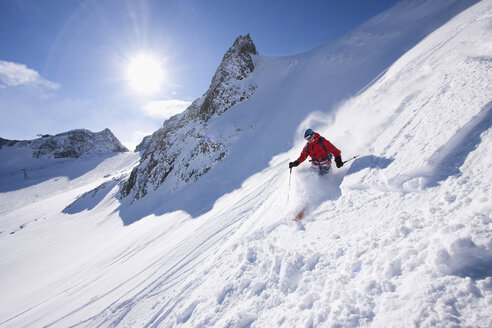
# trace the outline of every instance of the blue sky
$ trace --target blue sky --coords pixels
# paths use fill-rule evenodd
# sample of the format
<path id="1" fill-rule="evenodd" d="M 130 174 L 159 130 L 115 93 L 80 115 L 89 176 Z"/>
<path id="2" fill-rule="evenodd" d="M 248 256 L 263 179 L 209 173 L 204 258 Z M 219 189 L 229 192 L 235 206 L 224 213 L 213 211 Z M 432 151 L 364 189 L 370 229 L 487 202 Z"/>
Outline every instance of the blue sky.
<path id="1" fill-rule="evenodd" d="M 87 0 L 1 0 L 0 6 L 0 137 L 11 139 L 34 139 L 39 134 L 54 134 L 77 128 L 84 128 L 94 131 L 110 128 L 120 140 L 131 148 L 144 137 L 159 128 L 166 117 L 177 107 L 182 107 L 199 97 L 206 91 L 223 55 L 239 35 L 250 34 L 260 54 L 275 56 L 289 55 L 304 52 L 337 37 L 393 5 L 398 0 L 377 0 L 275 1 L 203 0 Z M 163 77 L 158 89 L 151 94 L 137 92 L 128 79 L 128 66 L 140 53 L 149 54 L 161 65 Z"/>

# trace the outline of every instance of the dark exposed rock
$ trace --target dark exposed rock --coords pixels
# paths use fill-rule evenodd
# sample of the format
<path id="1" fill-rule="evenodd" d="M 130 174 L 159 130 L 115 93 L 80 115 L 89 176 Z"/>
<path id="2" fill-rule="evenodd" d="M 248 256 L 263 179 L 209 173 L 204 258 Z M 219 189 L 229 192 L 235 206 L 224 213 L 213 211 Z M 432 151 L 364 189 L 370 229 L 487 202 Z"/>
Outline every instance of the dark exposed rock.
<path id="1" fill-rule="evenodd" d="M 209 171 L 213 166 L 227 156 L 226 140 L 231 136 L 220 136 L 208 137 L 207 122 L 213 118 L 220 116 L 235 105 L 250 98 L 254 93 L 256 86 L 251 83 L 250 76 L 254 69 L 253 55 L 257 54 L 256 48 L 249 35 L 237 37 L 232 47 L 223 56 L 222 61 L 213 77 L 210 87 L 204 95 L 192 103 L 183 113 L 176 115 L 164 122 L 163 126 L 151 136 L 144 139 L 136 150 L 143 152 L 140 164 L 133 169 L 129 178 L 122 186 L 121 195 L 125 197 L 131 194 L 133 199 L 138 199 L 146 195 L 149 189 L 156 189 L 165 182 L 171 190 L 177 190 L 181 185 L 195 181 L 202 175 Z"/>
<path id="2" fill-rule="evenodd" d="M 150 142 L 150 141 L 152 137 L 150 134 L 149 136 L 145 136 L 141 142 L 136 146 L 135 151 L 136 152 L 140 152 L 145 151 L 145 150 Z"/>
<path id="3" fill-rule="evenodd" d="M 16 146 L 21 147 L 28 147 L 32 149 L 34 158 L 46 157 L 59 158 L 78 158 L 84 155 L 118 152 L 126 152 L 128 151 L 114 135 L 109 129 L 96 133 L 83 129 L 78 129 L 54 135 L 44 135 L 38 139 L 21 141 L 15 140 L 9 140 L 0 138 L 0 148 Z"/>
<path id="4" fill-rule="evenodd" d="M 228 82 L 241 80 L 247 77 L 254 69 L 253 61 L 251 55 L 257 55 L 256 48 L 249 35 L 238 37 L 231 48 L 225 54 L 220 65 L 213 78 L 209 89 L 205 95 L 205 98 L 200 108 L 199 113 L 200 118 L 205 121 L 209 119 L 216 113 L 221 114 L 221 110 L 226 110 L 237 103 L 250 97 L 254 90 L 242 90 L 238 87 L 231 85 L 227 87 Z M 226 106 L 221 105 L 225 102 Z M 237 97 L 238 93 L 241 96 Z"/>

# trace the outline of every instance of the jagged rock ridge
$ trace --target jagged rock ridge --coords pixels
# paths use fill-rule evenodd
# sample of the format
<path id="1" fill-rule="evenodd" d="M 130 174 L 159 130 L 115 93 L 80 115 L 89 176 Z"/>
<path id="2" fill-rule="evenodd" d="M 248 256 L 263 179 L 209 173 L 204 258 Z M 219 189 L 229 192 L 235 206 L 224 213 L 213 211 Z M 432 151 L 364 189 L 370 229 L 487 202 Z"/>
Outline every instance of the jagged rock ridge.
<path id="1" fill-rule="evenodd" d="M 126 152 L 128 151 L 114 135 L 108 128 L 96 133 L 83 129 L 78 129 L 54 135 L 44 135 L 38 139 L 21 141 L 17 140 L 9 140 L 0 138 L 0 150 L 4 147 L 27 147 L 32 149 L 34 158 L 46 157 L 51 158 L 78 158 L 85 155 L 98 154 L 116 152 Z"/>
<path id="2" fill-rule="evenodd" d="M 213 78 L 209 89 L 205 95 L 205 99 L 200 107 L 199 115 L 202 120 L 206 121 L 216 114 L 220 114 L 236 104 L 250 97 L 254 91 L 254 86 L 249 86 L 244 90 L 240 84 L 229 83 L 239 81 L 245 78 L 254 70 L 254 66 L 251 54 L 257 55 L 256 48 L 249 35 L 238 37 L 231 48 L 225 54 Z"/>
<path id="3" fill-rule="evenodd" d="M 254 94 L 256 87 L 251 81 L 250 77 L 254 69 L 253 55 L 258 55 L 256 48 L 249 35 L 237 37 L 232 47 L 225 54 L 217 70 L 212 79 L 210 87 L 204 95 L 195 101 L 182 113 L 175 116 L 164 122 L 163 126 L 149 138 L 145 139 L 136 149 L 143 152 L 140 164 L 132 170 L 129 179 L 122 185 L 121 194 L 124 198 L 132 193 L 134 199 L 138 199 L 146 195 L 149 188 L 156 189 L 165 182 L 169 185 L 172 190 L 176 190 L 185 183 L 196 180 L 211 169 L 218 162 L 228 155 L 225 142 L 229 136 L 210 136 L 207 131 L 207 121 L 222 114 L 237 104 L 248 99 Z"/>

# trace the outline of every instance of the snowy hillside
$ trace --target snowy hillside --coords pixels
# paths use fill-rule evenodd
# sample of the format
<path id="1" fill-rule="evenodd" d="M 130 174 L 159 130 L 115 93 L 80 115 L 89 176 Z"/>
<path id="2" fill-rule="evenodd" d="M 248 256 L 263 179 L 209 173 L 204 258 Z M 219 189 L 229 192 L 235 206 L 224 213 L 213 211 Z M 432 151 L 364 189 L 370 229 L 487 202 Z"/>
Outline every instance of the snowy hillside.
<path id="1" fill-rule="evenodd" d="M 492 203 L 490 198 L 492 179 L 492 1 L 404 1 L 335 41 L 294 57 L 253 56 L 254 68 L 247 81 L 256 87 L 251 97 L 206 122 L 206 138 L 226 140 L 227 155 L 193 183 L 186 183 L 175 193 L 164 185 L 133 202 L 130 196 L 119 200 L 121 187 L 139 162 L 139 154 L 127 153 L 66 160 L 54 166 L 39 167 L 33 182 L 21 174 L 10 175 L 1 170 L 7 164 L 0 162 L 0 272 L 0 327 L 492 327 Z M 318 131 L 341 149 L 344 159 L 360 153 L 360 157 L 322 178 L 311 174 L 307 161 L 293 170 L 289 185 L 288 162 L 297 158 L 304 144 L 301 133 L 308 126 Z M 292 222 L 292 218 L 302 207 L 307 209 L 302 222 Z"/>

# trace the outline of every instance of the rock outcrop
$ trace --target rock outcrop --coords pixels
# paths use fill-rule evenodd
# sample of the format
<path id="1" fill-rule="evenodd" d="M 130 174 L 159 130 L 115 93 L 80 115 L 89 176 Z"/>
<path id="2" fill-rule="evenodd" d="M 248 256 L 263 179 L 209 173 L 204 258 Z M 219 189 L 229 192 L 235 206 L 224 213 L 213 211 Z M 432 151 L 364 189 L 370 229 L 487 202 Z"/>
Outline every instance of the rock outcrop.
<path id="1" fill-rule="evenodd" d="M 221 115 L 237 104 L 248 99 L 254 94 L 256 87 L 251 81 L 250 77 L 254 69 L 253 56 L 257 54 L 256 48 L 249 35 L 238 37 L 231 48 L 225 54 L 222 61 L 213 77 L 210 87 L 204 95 L 192 103 L 183 113 L 176 115 L 164 122 L 163 126 L 146 139 L 136 148 L 143 153 L 140 164 L 133 169 L 130 176 L 121 189 L 121 196 L 125 197 L 131 195 L 133 201 L 147 195 L 148 190 L 154 190 L 165 183 L 173 190 L 177 190 L 184 184 L 195 181 L 202 175 L 209 171 L 213 166 L 227 156 L 228 150 L 226 144 L 227 136 L 213 136 L 208 133 L 207 126 L 208 121 Z"/>
<path id="2" fill-rule="evenodd" d="M 37 139 L 20 141 L 16 140 L 9 140 L 0 138 L 0 150 L 4 147 L 23 147 L 32 149 L 33 158 L 47 157 L 48 158 L 78 158 L 85 155 L 99 154 L 115 152 L 126 152 L 128 151 L 114 135 L 109 129 L 104 129 L 103 131 L 95 133 L 84 129 L 78 129 L 54 135 L 44 135 Z"/>

